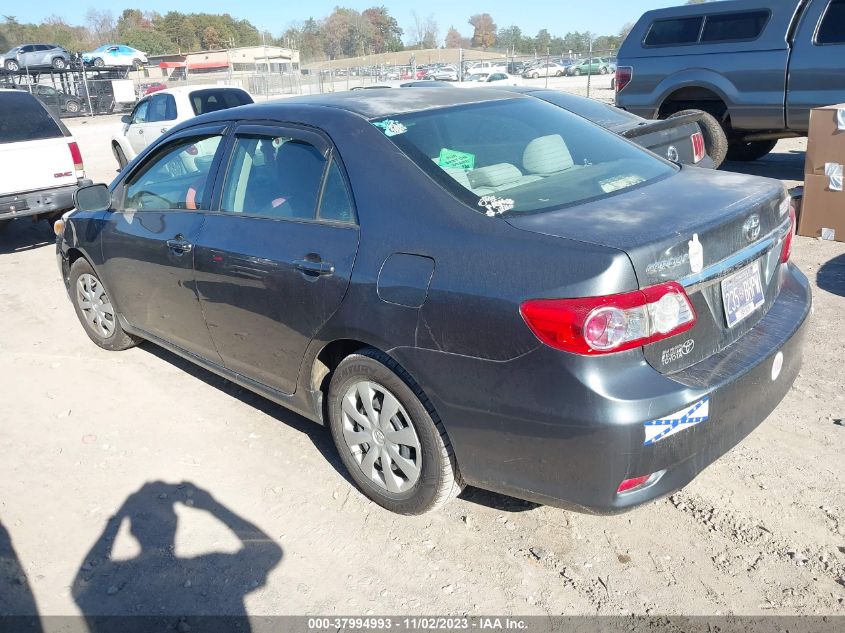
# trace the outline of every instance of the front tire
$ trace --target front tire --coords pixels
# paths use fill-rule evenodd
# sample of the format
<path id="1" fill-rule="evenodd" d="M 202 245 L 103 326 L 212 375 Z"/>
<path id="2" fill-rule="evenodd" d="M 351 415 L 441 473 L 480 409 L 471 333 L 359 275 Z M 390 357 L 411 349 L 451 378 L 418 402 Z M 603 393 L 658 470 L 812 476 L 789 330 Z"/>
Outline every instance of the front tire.
<path id="1" fill-rule="evenodd" d="M 727 151 L 727 160 L 734 161 L 748 162 L 757 160 L 769 154 L 777 144 L 777 140 L 768 140 L 764 141 L 742 142 L 734 142 L 730 143 Z"/>
<path id="2" fill-rule="evenodd" d="M 141 60 L 137 59 L 133 59 L 131 66 L 132 70 L 136 71 L 141 69 L 142 65 L 142 64 Z"/>
<path id="3" fill-rule="evenodd" d="M 5 63 L 5 67 L 8 72 L 17 72 L 20 70 L 20 66 L 16 60 L 7 60 Z"/>
<path id="4" fill-rule="evenodd" d="M 449 439 L 431 403 L 405 370 L 389 357 L 369 347 L 344 359 L 333 373 L 329 389 L 328 408 L 330 430 L 341 459 L 355 482 L 366 496 L 388 510 L 405 515 L 418 515 L 438 508 L 461 491 L 463 484 Z"/>
<path id="5" fill-rule="evenodd" d="M 121 326 L 116 308 L 112 305 L 105 287 L 88 261 L 80 257 L 71 267 L 69 278 L 71 299 L 78 317 L 90 339 L 101 348 L 111 351 L 121 351 L 137 345 L 140 340 L 126 333 Z"/>
<path id="6" fill-rule="evenodd" d="M 58 70 L 62 70 L 66 69 L 67 65 L 66 61 L 62 57 L 57 57 L 52 60 L 52 65 L 53 69 Z"/>
<path id="7" fill-rule="evenodd" d="M 573 72 L 573 76 L 577 76 L 576 77 L 581 75 L 581 73 L 580 69 L 575 69 Z"/>
<path id="8" fill-rule="evenodd" d="M 76 113 L 80 112 L 81 108 L 81 102 L 73 100 L 68 100 L 65 105 L 66 111 L 69 113 Z"/>
<path id="9" fill-rule="evenodd" d="M 99 68 L 101 68 L 105 66 L 104 60 L 101 58 L 95 58 L 93 62 L 93 66 Z"/>
<path id="10" fill-rule="evenodd" d="M 120 170 L 122 170 L 129 163 L 122 148 L 118 145 L 113 145 L 114 154 L 119 166 Z"/>

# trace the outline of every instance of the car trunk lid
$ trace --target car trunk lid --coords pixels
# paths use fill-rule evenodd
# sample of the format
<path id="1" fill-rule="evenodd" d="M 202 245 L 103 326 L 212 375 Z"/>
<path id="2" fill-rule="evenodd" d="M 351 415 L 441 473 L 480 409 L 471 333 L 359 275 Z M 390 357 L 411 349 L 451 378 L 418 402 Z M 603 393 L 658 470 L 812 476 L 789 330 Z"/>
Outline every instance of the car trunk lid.
<path id="1" fill-rule="evenodd" d="M 508 222 L 516 228 L 616 248 L 626 252 L 633 265 L 641 287 L 677 280 L 686 288 L 698 316 L 696 326 L 688 332 L 645 347 L 644 352 L 649 363 L 664 374 L 679 371 L 723 349 L 751 329 L 768 310 L 778 294 L 781 246 L 789 225 L 788 206 L 784 207 L 785 193 L 779 181 L 693 168 L 685 168 L 674 175 L 649 185 L 596 201 L 563 209 L 530 215 L 508 217 Z M 723 281 L 744 270 L 748 278 L 734 280 L 726 292 L 734 292 L 756 274 L 760 281 L 755 303 L 763 302 L 746 315 L 730 302 L 727 312 L 723 295 Z M 728 313 L 742 318 L 729 326 Z"/>

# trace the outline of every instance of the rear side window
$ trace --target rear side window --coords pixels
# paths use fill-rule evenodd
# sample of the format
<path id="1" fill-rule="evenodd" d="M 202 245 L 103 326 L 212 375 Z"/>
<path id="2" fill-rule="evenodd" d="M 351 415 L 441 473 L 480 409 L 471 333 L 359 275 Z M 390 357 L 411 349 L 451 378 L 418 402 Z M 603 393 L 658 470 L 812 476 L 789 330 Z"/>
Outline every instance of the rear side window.
<path id="1" fill-rule="evenodd" d="M 237 141 L 224 185 L 221 211 L 277 219 L 314 219 L 326 161 L 317 148 L 301 140 L 282 136 L 240 136 Z"/>
<path id="2" fill-rule="evenodd" d="M 320 219 L 333 221 L 348 222 L 354 222 L 356 218 L 354 207 L 346 182 L 336 161 L 332 160 L 327 177 L 321 201 L 319 215 Z"/>
<path id="3" fill-rule="evenodd" d="M 208 89 L 190 93 L 190 101 L 195 115 L 199 115 L 253 103 L 252 99 L 245 91 L 237 89 L 217 90 L 219 89 Z"/>
<path id="4" fill-rule="evenodd" d="M 156 122 L 167 121 L 176 119 L 176 103 L 174 97 L 168 94 L 154 95 L 150 100 L 150 104 L 146 114 L 146 122 Z"/>
<path id="5" fill-rule="evenodd" d="M 760 36 L 769 18 L 769 11 L 761 10 L 759 11 L 713 15 L 707 17 L 702 35 L 701 41 L 710 43 L 724 41 L 753 40 Z"/>
<path id="6" fill-rule="evenodd" d="M 65 136 L 62 128 L 37 99 L 26 92 L 9 90 L 0 92 L 0 143 L 11 143 L 61 137 Z"/>
<path id="7" fill-rule="evenodd" d="M 845 0 L 832 0 L 821 23 L 816 40 L 816 44 L 841 44 L 845 43 Z"/>
<path id="8" fill-rule="evenodd" d="M 704 17 L 683 18 L 658 20 L 652 24 L 644 42 L 646 46 L 664 46 L 680 44 L 692 44 L 698 41 Z"/>

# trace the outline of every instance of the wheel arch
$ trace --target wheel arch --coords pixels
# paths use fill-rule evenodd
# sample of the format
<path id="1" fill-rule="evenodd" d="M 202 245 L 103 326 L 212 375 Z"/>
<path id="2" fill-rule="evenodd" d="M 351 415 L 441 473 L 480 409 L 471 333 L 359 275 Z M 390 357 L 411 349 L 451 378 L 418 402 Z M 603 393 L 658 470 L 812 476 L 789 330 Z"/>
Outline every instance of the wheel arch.
<path id="1" fill-rule="evenodd" d="M 664 118 L 676 112 L 686 109 L 698 109 L 706 111 L 723 123 L 730 118 L 730 107 L 731 101 L 728 97 L 726 88 L 704 78 L 693 78 L 683 79 L 679 82 L 677 77 L 671 79 L 671 85 L 664 90 L 661 97 L 658 101 L 659 105 L 657 114 L 659 118 Z M 669 79 L 663 82 L 668 83 Z"/>

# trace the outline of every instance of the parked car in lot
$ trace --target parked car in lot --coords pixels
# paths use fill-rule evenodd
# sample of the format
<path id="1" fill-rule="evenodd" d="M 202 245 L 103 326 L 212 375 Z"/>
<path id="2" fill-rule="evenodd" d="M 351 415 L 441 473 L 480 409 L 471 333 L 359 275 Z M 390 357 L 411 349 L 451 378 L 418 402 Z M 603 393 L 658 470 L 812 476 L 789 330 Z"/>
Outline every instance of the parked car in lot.
<path id="1" fill-rule="evenodd" d="M 141 97 L 163 90 L 167 89 L 167 84 L 160 82 L 150 82 L 138 85 L 138 92 Z"/>
<path id="2" fill-rule="evenodd" d="M 429 71 L 424 78 L 439 81 L 458 81 L 459 77 L 457 69 L 453 66 L 443 66 Z"/>
<path id="3" fill-rule="evenodd" d="M 71 55 L 66 49 L 54 44 L 25 44 L 11 49 L 0 58 L 0 66 L 9 72 L 14 73 L 29 69 L 34 70 L 49 68 L 57 70 L 64 70 L 70 65 Z"/>
<path id="4" fill-rule="evenodd" d="M 649 121 L 608 104 L 562 91 L 530 86 L 505 86 L 500 89 L 515 93 L 530 95 L 568 110 L 634 142 L 659 155 L 677 163 L 707 168 L 718 167 L 707 153 L 704 138 L 698 123 L 702 113 L 689 112 L 672 117 L 664 121 Z"/>
<path id="5" fill-rule="evenodd" d="M 521 75 L 525 78 L 532 78 L 534 79 L 542 77 L 553 76 L 559 77 L 566 74 L 567 68 L 564 66 L 555 62 L 543 62 L 529 68 Z"/>
<path id="6" fill-rule="evenodd" d="M 70 95 L 51 86 L 42 84 L 38 84 L 30 86 L 18 84 L 13 87 L 30 92 L 49 108 L 53 113 L 58 114 L 63 112 L 73 114 L 80 113 L 84 108 L 82 98 L 75 95 Z"/>
<path id="7" fill-rule="evenodd" d="M 498 85 L 517 86 L 522 85 L 522 80 L 520 77 L 509 75 L 503 72 L 494 72 L 492 73 L 479 73 L 470 75 L 464 79 L 464 82 L 456 85 L 462 87 L 479 87 L 479 83 L 487 86 Z"/>
<path id="8" fill-rule="evenodd" d="M 501 90 L 416 89 L 410 99 L 407 90 L 356 91 L 288 99 L 205 115 L 179 125 L 153 144 L 111 184 L 79 189 L 76 210 L 57 229 L 57 260 L 74 308 L 87 335 L 104 349 L 121 350 L 147 339 L 329 427 L 344 466 L 367 496 L 392 511 L 414 515 L 439 506 L 466 483 L 535 501 L 600 512 L 619 512 L 682 487 L 762 422 L 789 390 L 799 370 L 811 299 L 808 281 L 789 260 L 795 218 L 780 181 L 677 166 L 551 103 Z"/>
<path id="9" fill-rule="evenodd" d="M 89 64 L 95 67 L 126 67 L 139 68 L 149 62 L 146 53 L 125 45 L 105 44 L 89 52 L 82 54 L 82 60 L 84 64 Z"/>
<path id="10" fill-rule="evenodd" d="M 122 117 L 122 127 L 111 138 L 112 151 L 121 169 L 139 154 L 151 143 L 176 124 L 201 114 L 253 103 L 252 97 L 241 88 L 209 85 L 198 85 L 160 90 L 140 100 L 135 106 L 130 114 Z"/>
<path id="11" fill-rule="evenodd" d="M 811 108 L 845 102 L 845 0 L 735 0 L 648 11 L 641 17 L 620 49 L 616 81 L 616 105 L 646 118 L 664 118 L 678 111 L 694 108 L 706 111 L 705 132 L 719 143 L 727 145 L 727 159 L 751 161 L 763 157 L 773 149 L 779 138 L 807 135 Z"/>
<path id="12" fill-rule="evenodd" d="M 615 71 L 615 66 L 610 62 L 603 58 L 593 58 L 577 61 L 568 66 L 566 74 L 570 76 L 576 76 L 592 74 L 599 74 L 603 75 L 610 74 Z"/>
<path id="13" fill-rule="evenodd" d="M 27 92 L 14 89 L 0 89 L 0 200 L 0 230 L 8 226 L 9 221 L 25 217 L 52 220 L 73 206 L 73 194 L 79 186 L 91 185 L 91 181 L 86 179 L 82 158 L 77 143 L 64 125 L 47 109 L 43 103 Z"/>

